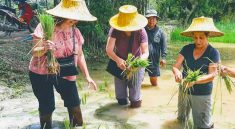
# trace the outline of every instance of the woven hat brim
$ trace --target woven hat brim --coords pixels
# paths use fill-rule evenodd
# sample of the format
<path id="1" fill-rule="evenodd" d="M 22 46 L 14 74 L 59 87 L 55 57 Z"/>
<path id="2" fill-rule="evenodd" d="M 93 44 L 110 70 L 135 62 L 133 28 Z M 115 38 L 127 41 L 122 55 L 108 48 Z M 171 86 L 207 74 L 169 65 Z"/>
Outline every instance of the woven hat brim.
<path id="1" fill-rule="evenodd" d="M 118 25 L 117 20 L 118 22 L 118 14 L 114 16 L 109 20 L 109 22 L 111 26 L 112 27 L 118 30 L 123 31 L 135 31 L 139 30 L 143 28 L 147 25 L 148 21 L 147 20 L 143 15 L 139 14 L 138 13 L 136 17 L 134 18 L 136 19 L 133 19 L 132 23 L 128 24 L 130 25 L 122 26 Z"/>
<path id="2" fill-rule="evenodd" d="M 86 7 L 87 6 L 80 8 L 76 7 L 66 8 L 62 8 L 61 3 L 54 8 L 46 11 L 48 13 L 54 16 L 55 16 L 68 19 L 82 21 L 96 21 L 97 19 L 96 17 L 92 16 Z M 83 5 L 82 5 L 80 6 L 85 6 Z"/>
<path id="3" fill-rule="evenodd" d="M 159 18 L 157 19 L 161 19 L 158 15 L 154 14 L 149 14 L 144 16 L 148 18 L 149 17 L 154 17 L 152 16 Z"/>
<path id="4" fill-rule="evenodd" d="M 186 30 L 180 33 L 182 36 L 191 37 L 195 36 L 194 35 L 194 32 L 208 32 L 208 37 L 219 37 L 224 35 L 224 33 L 218 30 L 201 30 L 197 29 L 199 30 Z"/>

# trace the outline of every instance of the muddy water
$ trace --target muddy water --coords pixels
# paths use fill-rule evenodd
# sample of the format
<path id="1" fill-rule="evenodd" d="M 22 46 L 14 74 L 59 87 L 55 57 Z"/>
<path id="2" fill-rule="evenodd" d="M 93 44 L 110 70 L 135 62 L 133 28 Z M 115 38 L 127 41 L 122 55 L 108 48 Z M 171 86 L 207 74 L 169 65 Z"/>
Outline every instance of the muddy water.
<path id="1" fill-rule="evenodd" d="M 103 92 L 95 92 L 86 88 L 87 84 L 82 77 L 78 79 L 79 90 L 79 94 L 81 98 L 87 93 L 87 97 L 86 104 L 82 104 L 81 106 L 85 123 L 85 128 L 90 129 L 141 129 L 183 129 L 183 126 L 176 120 L 177 114 L 177 94 L 172 97 L 172 96 L 177 90 L 177 85 L 174 81 L 173 75 L 171 71 L 166 69 L 162 69 L 158 87 L 151 87 L 147 73 L 142 85 L 142 96 L 143 104 L 141 108 L 135 109 L 130 109 L 129 105 L 125 106 L 121 106 L 116 103 L 113 87 L 113 78 L 107 73 L 103 71 L 106 65 L 102 64 L 88 64 L 91 72 L 91 76 L 95 79 L 99 87 L 109 87 Z M 31 90 L 29 92 L 24 94 L 21 98 L 4 100 L 5 101 L 0 101 L 0 129 L 16 129 L 20 128 L 27 129 L 35 129 L 39 128 L 38 112 L 37 111 L 38 104 Z M 220 92 L 218 90 L 216 99 L 215 111 L 213 115 L 213 119 L 216 129 L 235 129 L 235 121 L 234 117 L 235 111 L 235 95 L 234 91 L 230 96 L 223 85 L 222 90 L 222 102 L 221 104 Z M 58 94 L 56 94 L 56 109 L 53 115 L 53 125 L 54 129 L 64 129 L 63 120 L 68 119 L 67 110 L 63 106 L 63 102 Z M 235 60 L 228 60 L 226 61 L 222 61 L 222 63 L 235 68 Z M 220 88 L 217 82 L 217 79 L 214 80 L 215 86 L 213 96 L 215 95 L 216 87 Z M 220 113 L 222 104 L 222 113 Z"/>

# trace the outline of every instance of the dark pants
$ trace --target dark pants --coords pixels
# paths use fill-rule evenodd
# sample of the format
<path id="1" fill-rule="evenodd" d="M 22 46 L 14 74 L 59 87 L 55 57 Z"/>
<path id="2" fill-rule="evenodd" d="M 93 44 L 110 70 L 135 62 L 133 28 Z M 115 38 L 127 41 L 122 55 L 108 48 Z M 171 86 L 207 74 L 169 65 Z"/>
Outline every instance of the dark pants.
<path id="1" fill-rule="evenodd" d="M 80 100 L 77 89 L 76 85 L 76 81 L 69 81 L 59 77 L 50 75 L 41 75 L 34 73 L 30 71 L 29 74 L 30 79 L 32 86 L 34 95 L 37 97 L 39 104 L 39 111 L 41 115 L 45 114 L 49 114 L 53 112 L 55 108 L 55 103 L 53 86 L 56 90 L 61 96 L 61 97 L 64 101 L 64 106 L 70 108 L 75 107 L 80 105 Z"/>
<path id="2" fill-rule="evenodd" d="M 157 67 L 151 67 L 150 69 L 150 67 L 145 70 L 147 71 L 149 76 L 152 77 L 159 77 L 160 75 L 160 70 L 159 66 L 155 66 Z"/>

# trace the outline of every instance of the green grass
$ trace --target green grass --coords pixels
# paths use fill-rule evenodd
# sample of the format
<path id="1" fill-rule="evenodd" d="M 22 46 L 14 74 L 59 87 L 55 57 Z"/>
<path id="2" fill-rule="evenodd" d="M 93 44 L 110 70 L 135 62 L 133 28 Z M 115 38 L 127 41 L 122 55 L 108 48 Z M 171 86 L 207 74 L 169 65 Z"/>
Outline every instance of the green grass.
<path id="1" fill-rule="evenodd" d="M 167 69 L 171 69 L 173 64 L 174 64 L 178 55 L 180 51 L 183 47 L 184 46 L 190 43 L 191 42 L 181 42 L 177 41 L 179 42 L 169 43 L 168 46 L 168 51 L 166 59 L 167 62 L 166 67 Z M 234 45 L 230 45 L 222 43 L 209 43 L 213 46 L 219 50 L 221 58 L 222 61 L 235 60 L 234 54 L 233 54 L 235 50 L 235 49 Z M 226 45 L 228 46 L 223 46 Z"/>
<path id="2" fill-rule="evenodd" d="M 212 42 L 216 42 L 231 43 L 235 43 L 235 37 L 234 39 L 235 33 L 235 22 L 233 23 L 226 23 L 228 24 L 220 23 L 216 23 L 216 25 L 215 25 L 220 31 L 224 32 L 224 36 L 220 37 L 209 38 L 209 41 Z M 179 33 L 183 31 L 187 28 L 180 27 L 178 27 L 174 29 L 171 33 L 171 42 L 180 42 L 178 41 L 185 42 L 191 42 L 193 41 L 192 38 L 187 37 L 179 35 L 181 34 Z"/>
<path id="3" fill-rule="evenodd" d="M 235 33 L 235 23 L 221 24 L 223 23 L 217 23 L 216 25 L 220 31 L 221 30 L 223 33 L 224 31 L 224 36 L 220 37 L 210 38 L 209 41 L 214 42 L 218 42 L 231 43 L 235 43 L 235 37 L 234 39 Z"/>

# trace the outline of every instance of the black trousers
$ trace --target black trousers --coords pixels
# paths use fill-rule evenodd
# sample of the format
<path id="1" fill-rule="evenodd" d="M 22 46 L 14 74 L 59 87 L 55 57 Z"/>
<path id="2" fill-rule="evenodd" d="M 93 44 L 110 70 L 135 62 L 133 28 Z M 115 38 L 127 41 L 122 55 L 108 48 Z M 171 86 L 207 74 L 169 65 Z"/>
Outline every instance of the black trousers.
<path id="1" fill-rule="evenodd" d="M 76 81 L 69 81 L 65 79 L 52 75 L 42 75 L 34 73 L 30 71 L 29 70 L 29 75 L 32 86 L 33 92 L 37 99 L 38 99 L 39 105 L 39 111 L 41 115 L 46 114 L 52 113 L 54 111 L 55 107 L 54 90 L 54 86 L 56 90 L 60 95 L 61 95 L 61 97 L 64 101 L 64 106 L 70 108 L 75 107 L 80 105 L 80 100 L 77 89 L 76 85 Z"/>

